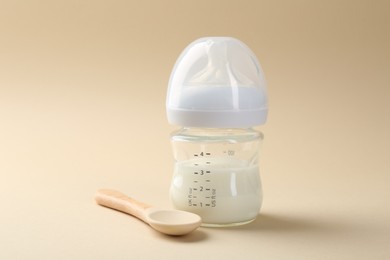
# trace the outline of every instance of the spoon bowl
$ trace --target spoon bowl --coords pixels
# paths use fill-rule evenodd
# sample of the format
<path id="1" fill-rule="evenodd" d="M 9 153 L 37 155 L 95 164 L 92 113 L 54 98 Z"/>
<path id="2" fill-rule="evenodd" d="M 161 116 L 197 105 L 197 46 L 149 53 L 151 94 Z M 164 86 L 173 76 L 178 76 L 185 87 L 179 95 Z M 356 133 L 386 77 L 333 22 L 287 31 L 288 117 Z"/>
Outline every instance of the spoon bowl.
<path id="1" fill-rule="evenodd" d="M 197 215 L 189 212 L 177 210 L 160 209 L 135 200 L 118 191 L 106 189 L 100 189 L 95 196 L 96 202 L 100 205 L 114 209 L 134 216 L 148 224 L 156 230 L 164 234 L 178 236 L 187 234 L 193 231 L 199 227 L 201 223 L 201 218 Z"/>
<path id="2" fill-rule="evenodd" d="M 191 232 L 199 227 L 201 223 L 201 218 L 197 215 L 189 212 L 177 210 L 168 210 L 151 207 L 152 208 L 147 209 L 145 213 L 149 224 L 151 226 L 156 230 L 166 234 L 173 235 L 183 235 Z"/>

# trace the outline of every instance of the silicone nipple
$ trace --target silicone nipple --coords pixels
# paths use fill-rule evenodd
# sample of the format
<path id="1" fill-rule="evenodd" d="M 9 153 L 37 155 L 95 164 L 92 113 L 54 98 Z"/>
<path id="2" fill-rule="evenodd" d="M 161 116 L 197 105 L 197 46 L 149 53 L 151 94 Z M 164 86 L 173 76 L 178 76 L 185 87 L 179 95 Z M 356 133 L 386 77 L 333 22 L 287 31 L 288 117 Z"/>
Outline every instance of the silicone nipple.
<path id="1" fill-rule="evenodd" d="M 206 41 L 206 48 L 207 64 L 202 70 L 195 74 L 187 81 L 188 85 L 209 85 L 232 86 L 237 86 L 254 85 L 255 82 L 238 69 L 233 67 L 233 64 L 228 60 L 235 57 L 228 52 L 228 47 L 232 48 L 227 41 L 223 40 L 223 38 L 219 39 L 213 38 L 215 39 Z"/>

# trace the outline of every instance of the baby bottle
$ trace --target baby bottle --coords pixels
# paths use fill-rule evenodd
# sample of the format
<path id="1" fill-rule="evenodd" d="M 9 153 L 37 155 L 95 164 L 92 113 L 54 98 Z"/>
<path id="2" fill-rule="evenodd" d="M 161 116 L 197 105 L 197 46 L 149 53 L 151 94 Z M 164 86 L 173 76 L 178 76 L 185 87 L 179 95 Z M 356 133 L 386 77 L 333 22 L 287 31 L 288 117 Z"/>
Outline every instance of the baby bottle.
<path id="1" fill-rule="evenodd" d="M 262 192 L 259 174 L 259 150 L 263 137 L 262 133 L 252 128 L 265 123 L 268 110 L 268 105 L 265 82 L 262 70 L 253 52 L 243 43 L 235 38 L 225 37 L 200 38 L 189 45 L 178 58 L 171 75 L 168 88 L 166 108 L 169 123 L 182 127 L 170 135 L 175 163 L 170 190 L 170 198 L 175 208 L 195 213 L 201 216 L 203 226 L 227 226 L 244 224 L 253 221 L 258 214 L 262 201 Z"/>

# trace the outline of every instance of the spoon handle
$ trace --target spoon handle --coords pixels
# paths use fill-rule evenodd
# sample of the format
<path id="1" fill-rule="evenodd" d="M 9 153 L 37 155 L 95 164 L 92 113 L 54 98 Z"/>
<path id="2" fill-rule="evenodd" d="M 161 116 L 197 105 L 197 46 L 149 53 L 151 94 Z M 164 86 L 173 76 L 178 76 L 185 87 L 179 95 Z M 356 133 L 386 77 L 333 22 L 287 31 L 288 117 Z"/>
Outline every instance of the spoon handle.
<path id="1" fill-rule="evenodd" d="M 118 191 L 107 189 L 101 189 L 96 192 L 95 198 L 96 202 L 100 205 L 114 209 L 134 216 L 138 218 L 146 223 L 149 223 L 146 219 L 145 212 L 146 209 L 151 207 L 151 206 L 135 200 Z"/>

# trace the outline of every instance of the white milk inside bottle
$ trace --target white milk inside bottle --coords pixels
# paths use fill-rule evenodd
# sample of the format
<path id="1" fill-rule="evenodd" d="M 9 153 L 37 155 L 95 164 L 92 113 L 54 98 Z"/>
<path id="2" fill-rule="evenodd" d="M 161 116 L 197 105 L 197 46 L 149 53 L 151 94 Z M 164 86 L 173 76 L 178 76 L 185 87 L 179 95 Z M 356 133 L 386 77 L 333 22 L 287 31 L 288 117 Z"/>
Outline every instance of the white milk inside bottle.
<path id="1" fill-rule="evenodd" d="M 220 225 L 234 223 L 244 223 L 253 220 L 257 215 L 261 206 L 261 188 L 258 169 L 257 165 L 249 165 L 245 161 L 220 158 L 205 158 L 201 160 L 192 160 L 176 163 L 173 179 L 170 191 L 171 200 L 176 208 L 192 212 L 202 216 L 202 220 L 205 225 L 212 225 L 217 222 Z"/>

